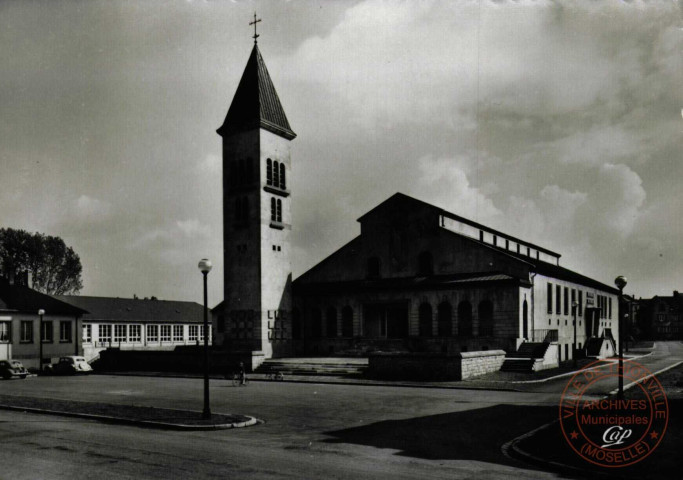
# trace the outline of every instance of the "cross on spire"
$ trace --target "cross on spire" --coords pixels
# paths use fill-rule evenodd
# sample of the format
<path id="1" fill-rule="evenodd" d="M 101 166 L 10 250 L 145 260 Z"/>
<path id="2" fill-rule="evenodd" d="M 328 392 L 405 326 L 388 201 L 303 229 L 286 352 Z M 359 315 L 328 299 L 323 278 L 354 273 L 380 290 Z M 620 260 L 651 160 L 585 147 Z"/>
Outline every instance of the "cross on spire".
<path id="1" fill-rule="evenodd" d="M 257 23 L 261 22 L 261 19 L 257 19 L 257 16 L 255 11 L 254 16 L 254 21 L 250 22 L 249 25 L 254 25 L 254 36 L 251 38 L 254 38 L 254 43 L 256 44 L 257 42 L 257 38 L 261 35 L 257 34 Z"/>

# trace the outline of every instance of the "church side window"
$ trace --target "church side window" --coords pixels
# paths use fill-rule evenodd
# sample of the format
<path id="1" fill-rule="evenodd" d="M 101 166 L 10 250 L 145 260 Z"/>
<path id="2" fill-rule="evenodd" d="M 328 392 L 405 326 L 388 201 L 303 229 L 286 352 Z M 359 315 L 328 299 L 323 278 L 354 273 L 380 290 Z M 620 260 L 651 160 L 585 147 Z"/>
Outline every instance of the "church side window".
<path id="1" fill-rule="evenodd" d="M 442 302 L 438 307 L 437 316 L 438 316 L 437 320 L 438 334 L 441 337 L 448 337 L 452 336 L 453 331 L 452 318 L 452 309 L 450 303 L 446 302 Z"/>
<path id="2" fill-rule="evenodd" d="M 275 198 L 271 198 L 271 221 L 277 221 L 276 205 L 276 201 Z"/>
<path id="3" fill-rule="evenodd" d="M 284 190 L 286 189 L 285 170 L 285 164 L 281 162 L 279 169 L 279 177 L 280 175 L 279 187 Z"/>
<path id="4" fill-rule="evenodd" d="M 272 167 L 273 169 L 272 162 L 272 161 L 269 157 L 267 160 L 266 179 L 267 185 L 272 185 L 273 183 L 273 174 Z"/>
<path id="5" fill-rule="evenodd" d="M 556 285 L 556 314 L 561 314 L 561 299 L 562 289 L 560 285 Z"/>
<path id="6" fill-rule="evenodd" d="M 342 310 L 342 337 L 353 337 L 353 309 L 349 306 L 345 306 Z"/>
<path id="7" fill-rule="evenodd" d="M 327 309 L 326 316 L 326 333 L 328 338 L 333 338 L 337 336 L 337 317 L 336 310 L 333 306 Z"/>
<path id="8" fill-rule="evenodd" d="M 487 300 L 483 300 L 478 306 L 479 326 L 479 332 L 480 336 L 493 336 L 493 305 L 491 301 Z"/>
<path id="9" fill-rule="evenodd" d="M 547 313 L 552 314 L 553 310 L 553 287 L 552 283 L 549 282 L 547 285 Z"/>
<path id="10" fill-rule="evenodd" d="M 419 308 L 419 335 L 423 337 L 427 337 L 432 336 L 432 306 L 428 303 L 422 303 Z"/>
<path id="11" fill-rule="evenodd" d="M 280 182 L 279 175 L 279 162 L 275 161 L 273 164 L 273 186 L 278 187 Z"/>
<path id="12" fill-rule="evenodd" d="M 279 199 L 277 199 L 276 204 L 276 221 L 278 222 L 282 222 L 282 201 Z"/>

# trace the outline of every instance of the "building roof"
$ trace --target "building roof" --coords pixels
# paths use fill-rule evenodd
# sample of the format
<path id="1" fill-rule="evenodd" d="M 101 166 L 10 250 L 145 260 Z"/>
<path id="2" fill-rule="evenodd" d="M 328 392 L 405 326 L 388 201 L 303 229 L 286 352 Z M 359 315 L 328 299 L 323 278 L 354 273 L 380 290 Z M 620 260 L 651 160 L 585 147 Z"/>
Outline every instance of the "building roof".
<path id="1" fill-rule="evenodd" d="M 297 135 L 292 131 L 263 59 L 257 45 L 255 44 L 248 61 L 237 89 L 223 124 L 217 131 L 221 136 L 228 136 L 232 134 L 260 127 L 290 140 Z"/>
<path id="2" fill-rule="evenodd" d="M 55 297 L 63 301 L 86 310 L 90 313 L 84 316 L 84 321 L 118 322 L 174 323 L 203 323 L 203 306 L 195 302 L 137 299 L 104 297 L 60 295 Z"/>
<path id="3" fill-rule="evenodd" d="M 319 293 L 347 291 L 397 290 L 406 289 L 410 290 L 419 289 L 439 289 L 477 287 L 483 284 L 489 285 L 493 283 L 519 285 L 524 281 L 507 274 L 496 272 L 478 272 L 476 273 L 418 276 L 394 278 L 363 279 L 359 280 L 320 282 L 305 284 L 294 282 L 294 293 Z"/>
<path id="4" fill-rule="evenodd" d="M 37 314 L 39 309 L 44 309 L 47 315 L 70 315 L 80 316 L 86 314 L 86 310 L 70 304 L 22 285 L 10 284 L 5 278 L 0 278 L 0 310 Z"/>
<path id="5" fill-rule="evenodd" d="M 411 203 L 430 209 L 443 216 L 466 224 L 478 229 L 486 231 L 499 237 L 517 242 L 558 258 L 562 256 L 558 253 L 532 243 L 502 232 L 460 216 L 436 206 L 401 193 L 397 192 L 386 200 L 375 207 L 357 219 L 360 222 L 368 215 L 380 208 L 384 208 L 388 205 L 397 204 L 408 205 Z"/>

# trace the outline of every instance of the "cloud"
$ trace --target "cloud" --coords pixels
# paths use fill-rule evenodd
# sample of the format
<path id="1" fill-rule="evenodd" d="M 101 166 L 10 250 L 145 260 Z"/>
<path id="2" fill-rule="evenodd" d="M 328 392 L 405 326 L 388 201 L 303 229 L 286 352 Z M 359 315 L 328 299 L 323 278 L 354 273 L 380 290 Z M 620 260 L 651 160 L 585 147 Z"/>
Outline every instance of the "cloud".
<path id="1" fill-rule="evenodd" d="M 108 215 L 111 210 L 111 205 L 98 199 L 85 195 L 81 195 L 76 201 L 75 213 L 80 221 L 96 220 L 101 221 Z"/>

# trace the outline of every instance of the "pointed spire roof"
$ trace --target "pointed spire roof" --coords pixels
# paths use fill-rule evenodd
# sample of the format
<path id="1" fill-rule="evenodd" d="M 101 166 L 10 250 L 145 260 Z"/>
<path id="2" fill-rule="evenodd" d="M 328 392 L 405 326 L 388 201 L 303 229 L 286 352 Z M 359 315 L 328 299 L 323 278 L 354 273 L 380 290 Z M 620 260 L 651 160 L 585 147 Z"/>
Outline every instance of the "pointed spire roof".
<path id="1" fill-rule="evenodd" d="M 290 140 L 297 136 L 291 129 L 284 111 L 263 59 L 256 43 L 252 51 L 226 117 L 224 123 L 217 131 L 220 136 L 227 136 L 239 132 L 260 127 Z"/>

